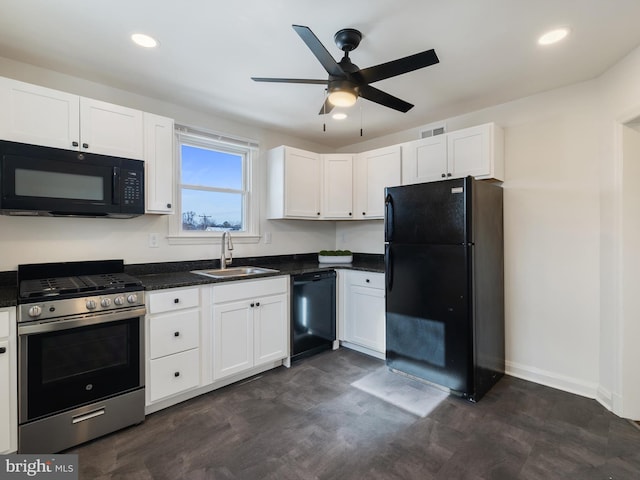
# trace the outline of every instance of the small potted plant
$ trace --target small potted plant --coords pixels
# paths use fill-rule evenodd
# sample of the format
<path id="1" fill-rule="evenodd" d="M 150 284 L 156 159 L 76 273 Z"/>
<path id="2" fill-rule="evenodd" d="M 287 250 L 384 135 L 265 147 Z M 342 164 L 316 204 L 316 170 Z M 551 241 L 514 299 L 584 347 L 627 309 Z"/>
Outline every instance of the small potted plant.
<path id="1" fill-rule="evenodd" d="M 319 263 L 332 263 L 345 264 L 353 262 L 353 253 L 349 250 L 321 250 L 318 255 L 318 259 Z"/>

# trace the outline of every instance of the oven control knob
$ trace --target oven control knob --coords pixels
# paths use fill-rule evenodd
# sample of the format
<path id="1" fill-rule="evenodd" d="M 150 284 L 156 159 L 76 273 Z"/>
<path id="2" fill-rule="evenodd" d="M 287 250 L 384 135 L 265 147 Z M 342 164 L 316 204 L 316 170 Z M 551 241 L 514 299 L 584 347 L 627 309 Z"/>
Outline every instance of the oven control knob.
<path id="1" fill-rule="evenodd" d="M 30 307 L 28 311 L 28 315 L 31 317 L 37 317 L 41 315 L 42 311 L 41 307 L 37 305 Z"/>
<path id="2" fill-rule="evenodd" d="M 124 304 L 124 297 L 122 296 L 117 296 L 114 300 L 115 305 L 116 305 L 120 306 Z"/>
<path id="3" fill-rule="evenodd" d="M 102 307 L 109 307 L 111 304 L 111 299 L 109 298 L 103 298 L 100 303 Z"/>
<path id="4" fill-rule="evenodd" d="M 97 306 L 95 300 L 88 300 L 86 303 L 86 307 L 88 310 L 92 310 L 96 308 Z"/>
<path id="5" fill-rule="evenodd" d="M 128 303 L 133 304 L 137 302 L 138 300 L 138 298 L 136 294 L 130 294 L 127 298 Z"/>

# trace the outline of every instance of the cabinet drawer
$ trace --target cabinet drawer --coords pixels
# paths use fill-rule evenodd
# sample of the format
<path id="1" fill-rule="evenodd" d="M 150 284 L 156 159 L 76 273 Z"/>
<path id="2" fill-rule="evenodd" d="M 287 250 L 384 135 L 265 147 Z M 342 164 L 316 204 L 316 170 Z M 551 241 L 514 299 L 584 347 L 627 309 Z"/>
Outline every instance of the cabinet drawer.
<path id="1" fill-rule="evenodd" d="M 199 346 L 199 310 L 191 310 L 187 311 L 152 317 L 149 320 L 149 328 L 150 358 L 153 359 L 195 348 Z"/>
<path id="2" fill-rule="evenodd" d="M 199 349 L 194 349 L 188 351 L 179 353 L 150 361 L 150 377 L 147 386 L 150 392 L 150 401 L 152 402 L 181 392 L 198 386 L 200 374 L 200 353 Z"/>
<path id="3" fill-rule="evenodd" d="M 178 289 L 171 289 L 148 294 L 148 313 L 152 314 L 172 311 L 185 308 L 196 307 L 199 305 L 199 288 Z"/>
<path id="4" fill-rule="evenodd" d="M 10 327 L 10 316 L 8 311 L 0 311 L 0 338 L 7 337 L 9 337 Z"/>
<path id="5" fill-rule="evenodd" d="M 384 278 L 384 274 L 380 273 L 363 272 L 355 271 L 349 271 L 348 284 L 355 286 L 360 286 L 381 289 L 385 290 Z"/>
<path id="6" fill-rule="evenodd" d="M 289 281 L 289 277 L 282 277 L 270 278 L 262 280 L 253 280 L 229 282 L 219 285 L 213 286 L 213 300 L 216 304 L 231 301 L 235 301 L 243 299 L 248 299 L 283 293 L 287 292 Z"/>

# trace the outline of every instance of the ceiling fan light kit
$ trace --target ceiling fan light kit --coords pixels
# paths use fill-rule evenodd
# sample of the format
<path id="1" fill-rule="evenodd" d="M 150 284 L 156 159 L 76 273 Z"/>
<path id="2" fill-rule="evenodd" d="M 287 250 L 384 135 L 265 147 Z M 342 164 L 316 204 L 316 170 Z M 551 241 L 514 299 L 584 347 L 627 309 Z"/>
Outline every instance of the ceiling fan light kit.
<path id="1" fill-rule="evenodd" d="M 293 25 L 294 29 L 305 43 L 327 72 L 329 77 L 325 80 L 313 79 L 276 78 L 252 77 L 253 81 L 262 82 L 316 84 L 323 84 L 327 86 L 328 95 L 320 110 L 319 115 L 330 113 L 334 106 L 341 107 L 349 107 L 355 104 L 359 96 L 378 104 L 405 113 L 413 107 L 413 105 L 378 89 L 369 84 L 439 63 L 439 59 L 433 49 L 367 68 L 363 69 L 352 63 L 349 57 L 349 52 L 357 48 L 362 38 L 361 32 L 352 28 L 341 29 L 334 36 L 335 43 L 344 53 L 343 58 L 338 63 L 311 30 L 307 26 Z"/>

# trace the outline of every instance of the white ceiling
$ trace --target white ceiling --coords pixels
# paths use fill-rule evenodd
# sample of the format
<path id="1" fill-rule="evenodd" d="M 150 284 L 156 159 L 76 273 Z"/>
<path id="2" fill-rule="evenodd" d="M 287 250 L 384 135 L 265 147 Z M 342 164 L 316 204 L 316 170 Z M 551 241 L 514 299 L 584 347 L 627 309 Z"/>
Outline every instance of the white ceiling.
<path id="1" fill-rule="evenodd" d="M 336 148 L 370 138 L 418 126 L 554 88 L 597 77 L 640 44 L 640 0 L 386 0 L 228 0 L 0 0 L 0 56 L 25 62 L 247 123 L 261 125 Z M 378 82 L 373 85 L 416 106 L 405 114 L 362 100 L 348 111 L 349 119 L 339 122 L 318 114 L 325 95 L 322 85 L 255 83 L 249 77 L 327 78 L 326 72 L 290 25 L 308 25 L 337 61 L 342 53 L 333 42 L 333 34 L 344 27 L 356 28 L 364 34 L 361 44 L 350 56 L 361 69 L 433 48 L 440 58 L 440 64 Z M 535 41 L 542 32 L 563 24 L 573 29 L 569 38 L 554 47 L 539 47 Z M 130 43 L 129 36 L 136 31 L 152 35 L 160 41 L 159 49 L 145 50 Z M 359 137 L 361 124 L 365 137 Z"/>

